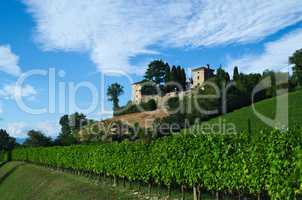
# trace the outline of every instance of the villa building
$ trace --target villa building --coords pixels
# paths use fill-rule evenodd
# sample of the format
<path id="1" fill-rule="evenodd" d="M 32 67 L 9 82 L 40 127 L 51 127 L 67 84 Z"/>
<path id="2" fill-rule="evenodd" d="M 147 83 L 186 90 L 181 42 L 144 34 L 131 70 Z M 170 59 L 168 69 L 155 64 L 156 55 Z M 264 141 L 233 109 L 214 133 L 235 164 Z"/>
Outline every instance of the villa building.
<path id="1" fill-rule="evenodd" d="M 196 68 L 192 70 L 192 78 L 193 82 L 192 84 L 192 88 L 199 86 L 201 86 L 205 81 L 214 76 L 214 70 L 212 69 L 208 66 L 206 67 L 202 67 Z"/>
<path id="2" fill-rule="evenodd" d="M 188 90 L 181 93 L 183 94 L 188 93 L 193 88 L 200 86 L 206 81 L 210 78 L 214 76 L 214 70 L 209 67 L 211 66 L 206 66 L 208 67 L 202 67 L 194 68 L 192 71 L 192 77 L 190 85 L 187 89 Z M 145 102 L 151 99 L 153 99 L 159 102 L 161 99 L 165 99 L 178 95 L 180 95 L 175 92 L 173 92 L 166 94 L 163 98 L 158 95 L 143 95 L 141 94 L 141 90 L 143 86 L 145 83 L 144 81 L 138 81 L 140 82 L 133 83 L 132 86 L 132 102 L 137 104 L 141 102 Z"/>

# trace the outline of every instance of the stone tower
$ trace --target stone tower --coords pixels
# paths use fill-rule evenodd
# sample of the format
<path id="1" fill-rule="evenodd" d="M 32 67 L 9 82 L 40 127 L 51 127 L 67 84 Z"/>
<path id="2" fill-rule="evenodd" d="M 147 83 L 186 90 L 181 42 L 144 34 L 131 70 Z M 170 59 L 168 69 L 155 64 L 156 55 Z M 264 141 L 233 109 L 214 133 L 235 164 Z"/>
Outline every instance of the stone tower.
<path id="1" fill-rule="evenodd" d="M 192 79 L 193 81 L 192 88 L 196 87 L 201 85 L 210 78 L 214 76 L 214 70 L 209 67 L 211 66 L 206 66 L 208 67 L 202 67 L 196 68 L 192 70 Z"/>
<path id="2" fill-rule="evenodd" d="M 142 88 L 142 81 L 134 83 L 132 85 L 132 102 L 137 104 L 141 102 L 142 98 L 141 90 Z"/>

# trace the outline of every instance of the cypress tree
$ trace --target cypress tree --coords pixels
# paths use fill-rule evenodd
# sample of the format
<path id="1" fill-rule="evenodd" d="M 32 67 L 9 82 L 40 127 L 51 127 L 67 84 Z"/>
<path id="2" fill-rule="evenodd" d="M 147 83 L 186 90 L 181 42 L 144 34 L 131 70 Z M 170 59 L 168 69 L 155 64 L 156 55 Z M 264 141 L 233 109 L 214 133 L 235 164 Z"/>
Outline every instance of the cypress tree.
<path id="1" fill-rule="evenodd" d="M 186 74 L 184 68 L 182 68 L 181 71 L 181 83 L 183 90 L 186 90 Z"/>
<path id="2" fill-rule="evenodd" d="M 174 83 L 173 84 L 176 82 L 177 82 L 177 69 L 175 65 L 174 66 L 173 64 L 172 69 L 170 72 L 170 81 Z M 176 87 L 177 86 L 173 85 L 171 85 L 171 90 L 174 91 L 174 90 Z"/>
<path id="3" fill-rule="evenodd" d="M 234 67 L 233 76 L 233 80 L 235 81 L 239 80 L 239 71 L 237 66 Z"/>

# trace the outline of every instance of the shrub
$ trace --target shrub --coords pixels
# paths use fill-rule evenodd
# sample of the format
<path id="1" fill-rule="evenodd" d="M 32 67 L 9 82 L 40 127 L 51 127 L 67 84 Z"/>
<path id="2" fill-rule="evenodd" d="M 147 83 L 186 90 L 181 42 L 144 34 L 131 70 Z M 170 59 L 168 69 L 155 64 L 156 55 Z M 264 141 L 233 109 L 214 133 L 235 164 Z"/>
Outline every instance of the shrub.
<path id="1" fill-rule="evenodd" d="M 129 102 L 126 106 L 122 107 L 118 110 L 114 112 L 114 116 L 125 115 L 125 114 L 136 113 L 144 111 L 152 111 L 157 109 L 157 104 L 155 100 L 153 99 L 152 99 L 147 102 L 142 102 L 139 104 L 139 106 L 137 104 L 133 104 L 132 102 Z M 141 109 L 139 109 L 139 107 L 140 106 Z"/>
<path id="2" fill-rule="evenodd" d="M 155 100 L 153 99 L 149 100 L 149 101 L 145 103 L 143 102 L 140 104 L 143 109 L 143 110 L 148 111 L 152 111 L 157 109 L 157 104 Z"/>
<path id="3" fill-rule="evenodd" d="M 4 162 L 8 161 L 9 157 L 8 159 L 8 152 L 4 151 L 0 151 L 0 164 Z"/>
<path id="4" fill-rule="evenodd" d="M 179 97 L 172 97 L 168 99 L 167 104 L 168 105 L 168 109 L 174 111 L 172 110 L 176 110 L 178 107 L 179 109 L 180 103 Z"/>

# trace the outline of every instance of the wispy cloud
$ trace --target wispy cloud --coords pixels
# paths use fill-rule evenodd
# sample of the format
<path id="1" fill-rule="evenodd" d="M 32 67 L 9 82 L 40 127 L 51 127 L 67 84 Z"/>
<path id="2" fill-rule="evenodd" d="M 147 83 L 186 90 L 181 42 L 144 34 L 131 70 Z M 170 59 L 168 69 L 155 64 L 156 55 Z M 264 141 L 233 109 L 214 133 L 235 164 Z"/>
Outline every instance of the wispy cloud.
<path id="1" fill-rule="evenodd" d="M 284 1 L 270 0 L 265 1 L 261 0 L 238 0 L 240 1 L 227 0 L 223 1 L 219 0 L 207 0 L 198 2 L 193 10 L 192 16 L 186 23 L 184 31 L 177 32 L 171 40 L 180 46 L 188 44 L 188 45 L 199 46 L 207 46 L 234 43 L 247 43 L 260 40 L 271 34 L 292 24 L 294 24 L 302 20 L 302 2 L 299 0 Z"/>
<path id="2" fill-rule="evenodd" d="M 42 121 L 37 124 L 35 128 L 38 130 L 39 130 L 46 134 L 46 135 L 51 137 L 54 138 L 58 135 L 59 131 L 59 127 L 60 128 L 57 122 L 46 121 Z"/>
<path id="3" fill-rule="evenodd" d="M 28 127 L 27 127 L 25 122 L 13 122 L 8 124 L 6 129 L 11 136 L 19 138 L 24 138 L 28 135 L 27 134 Z"/>
<path id="4" fill-rule="evenodd" d="M 3 98 L 9 100 L 13 100 L 17 98 L 24 97 L 30 100 L 34 99 L 37 94 L 37 93 L 36 89 L 32 86 L 28 84 L 24 85 L 25 86 L 20 86 L 13 83 L 14 84 L 9 84 L 2 86 L 4 87 L 0 89 L 0 98 Z"/>
<path id="5" fill-rule="evenodd" d="M 0 71 L 2 71 L 11 75 L 15 76 L 19 76 L 21 73 L 21 69 L 18 64 L 19 58 L 19 57 L 12 52 L 10 46 L 8 45 L 3 45 L 1 46 L 0 47 Z"/>
<path id="6" fill-rule="evenodd" d="M 100 70 L 107 69 L 119 69 L 136 73 L 138 67 L 130 64 L 131 59 L 137 55 L 157 53 L 150 47 L 156 45 L 178 47 L 193 47 L 219 45 L 223 45 L 231 43 L 246 43 L 260 40 L 269 35 L 288 26 L 296 23 L 302 20 L 302 0 L 283 1 L 275 0 L 262 1 L 264 0 L 236 1 L 206 0 L 136 1 L 88 0 L 84 1 L 80 0 L 25 0 L 25 1 L 37 24 L 36 31 L 36 38 L 45 50 L 84 51 L 89 52 L 92 60 Z"/>
<path id="7" fill-rule="evenodd" d="M 242 72 L 250 73 L 251 72 L 260 72 L 266 69 L 269 69 L 277 71 L 289 71 L 290 66 L 288 62 L 288 58 L 297 50 L 302 48 L 302 28 L 286 35 L 280 39 L 272 42 L 266 43 L 263 53 L 259 54 L 250 54 L 244 55 L 238 59 L 230 60 L 228 67 L 228 71 L 231 72 L 234 66 L 239 66 Z"/>
<path id="8" fill-rule="evenodd" d="M 26 138 L 27 136 L 27 132 L 32 129 L 41 131 L 42 132 L 46 135 L 51 137 L 54 138 L 58 135 L 59 129 L 59 127 L 57 123 L 55 122 L 46 121 L 38 122 L 38 123 L 34 125 L 30 125 L 27 123 L 23 121 L 19 122 L 14 122 L 8 123 L 6 129 L 11 136 L 19 138 Z"/>

